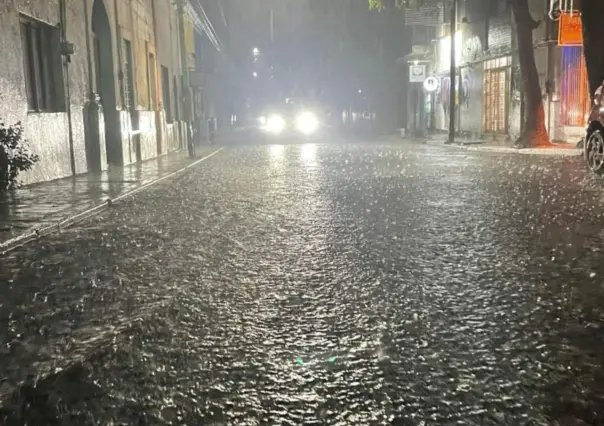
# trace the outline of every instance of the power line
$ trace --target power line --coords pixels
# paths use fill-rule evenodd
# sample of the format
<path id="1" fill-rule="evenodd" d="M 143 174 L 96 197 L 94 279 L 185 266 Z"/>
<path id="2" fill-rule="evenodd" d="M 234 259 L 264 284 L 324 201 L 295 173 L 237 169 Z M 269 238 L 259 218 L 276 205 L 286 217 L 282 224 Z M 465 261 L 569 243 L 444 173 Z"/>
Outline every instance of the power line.
<path id="1" fill-rule="evenodd" d="M 185 12 L 191 21 L 196 31 L 202 34 L 206 34 L 208 38 L 217 51 L 223 51 L 223 46 L 201 3 L 197 0 L 196 1 L 196 6 L 191 0 L 187 0 L 185 4 Z"/>
<path id="2" fill-rule="evenodd" d="M 200 0 L 196 0 L 199 10 L 202 16 L 202 19 L 206 25 L 209 31 L 212 35 L 211 37 L 216 44 L 218 45 L 217 50 L 221 51 L 223 46 L 216 32 L 201 3 Z"/>

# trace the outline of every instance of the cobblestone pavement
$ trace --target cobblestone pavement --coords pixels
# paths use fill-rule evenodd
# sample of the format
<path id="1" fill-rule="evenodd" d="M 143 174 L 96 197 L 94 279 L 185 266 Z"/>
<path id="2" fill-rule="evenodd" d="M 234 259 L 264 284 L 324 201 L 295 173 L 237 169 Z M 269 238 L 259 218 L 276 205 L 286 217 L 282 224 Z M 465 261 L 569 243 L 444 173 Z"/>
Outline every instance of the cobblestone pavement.
<path id="1" fill-rule="evenodd" d="M 584 171 L 579 158 L 553 158 L 464 151 L 424 145 L 373 143 L 231 146 L 187 172 L 165 180 L 73 228 L 19 248 L 0 259 L 0 282 L 5 283 L 0 298 L 0 424 L 65 425 L 133 424 L 242 425 L 268 424 L 315 425 L 555 425 L 604 424 L 603 256 L 603 183 Z"/>

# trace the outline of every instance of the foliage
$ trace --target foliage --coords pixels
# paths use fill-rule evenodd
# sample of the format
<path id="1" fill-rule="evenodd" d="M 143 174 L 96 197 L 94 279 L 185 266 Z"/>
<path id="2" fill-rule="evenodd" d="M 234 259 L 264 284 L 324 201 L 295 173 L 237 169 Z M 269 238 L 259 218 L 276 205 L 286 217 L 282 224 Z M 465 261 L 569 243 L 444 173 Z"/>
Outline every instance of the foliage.
<path id="1" fill-rule="evenodd" d="M 382 0 L 368 0 L 370 10 L 379 10 L 383 9 L 384 6 Z"/>
<path id="2" fill-rule="evenodd" d="M 17 178 L 20 172 L 29 170 L 39 161 L 39 157 L 29 151 L 27 142 L 23 135 L 23 128 L 20 121 L 14 125 L 6 125 L 0 121 L 0 192 L 15 186 L 19 186 Z"/>
<path id="3" fill-rule="evenodd" d="M 405 6 L 410 6 L 417 5 L 421 4 L 422 0 L 368 0 L 369 9 L 376 10 L 380 11 L 385 9 L 389 6 L 394 6 L 398 8 L 401 8 Z"/>

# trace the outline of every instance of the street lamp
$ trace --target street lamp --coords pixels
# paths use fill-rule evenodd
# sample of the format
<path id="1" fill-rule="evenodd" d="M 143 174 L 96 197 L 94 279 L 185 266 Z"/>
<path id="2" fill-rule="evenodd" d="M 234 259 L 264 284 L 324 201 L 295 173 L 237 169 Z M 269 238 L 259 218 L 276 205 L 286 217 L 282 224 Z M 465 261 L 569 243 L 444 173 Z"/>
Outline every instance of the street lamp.
<path id="1" fill-rule="evenodd" d="M 255 56 L 259 56 L 260 54 L 260 49 L 258 47 L 254 47 L 252 51 L 252 54 Z"/>
<path id="2" fill-rule="evenodd" d="M 255 70 L 253 73 L 253 77 L 256 77 L 254 78 L 258 77 L 258 74 Z"/>

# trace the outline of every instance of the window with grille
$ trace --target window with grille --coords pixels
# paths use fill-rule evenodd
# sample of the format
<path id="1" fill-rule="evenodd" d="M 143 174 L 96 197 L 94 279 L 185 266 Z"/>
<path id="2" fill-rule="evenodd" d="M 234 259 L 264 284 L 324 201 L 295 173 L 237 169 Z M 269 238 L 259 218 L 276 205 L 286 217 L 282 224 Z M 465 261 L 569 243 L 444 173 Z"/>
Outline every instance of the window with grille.
<path id="1" fill-rule="evenodd" d="M 570 46 L 562 47 L 562 91 L 561 95 L 562 119 L 564 125 L 571 126 L 585 126 L 585 115 L 589 110 L 590 104 L 588 86 L 587 73 L 583 56 L 582 47 Z"/>
<path id="2" fill-rule="evenodd" d="M 498 133 L 506 133 L 508 121 L 508 95 L 511 64 L 511 57 L 508 56 L 486 61 L 484 65 L 484 83 L 483 92 L 484 108 L 483 115 L 485 132 Z"/>
<path id="3" fill-rule="evenodd" d="M 28 17 L 21 16 L 21 35 L 25 83 L 29 111 L 36 112 L 52 112 L 65 111 L 65 105 L 63 87 L 62 62 L 60 51 L 60 29 Z"/>

